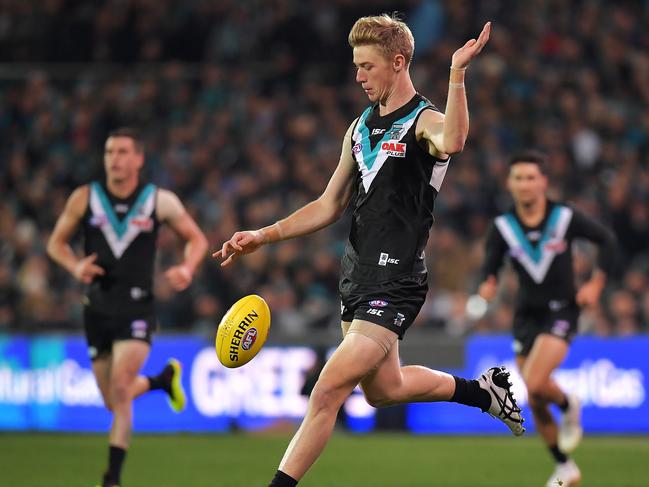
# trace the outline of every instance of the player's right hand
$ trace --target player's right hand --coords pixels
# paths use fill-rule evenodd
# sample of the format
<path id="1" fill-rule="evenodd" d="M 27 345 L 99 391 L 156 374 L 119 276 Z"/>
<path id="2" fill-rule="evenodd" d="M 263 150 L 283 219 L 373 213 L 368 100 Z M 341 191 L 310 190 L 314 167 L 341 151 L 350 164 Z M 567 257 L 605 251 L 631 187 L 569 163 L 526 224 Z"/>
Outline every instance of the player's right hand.
<path id="1" fill-rule="evenodd" d="M 85 284 L 90 284 L 93 280 L 95 276 L 100 275 L 100 276 L 105 274 L 105 270 L 101 267 L 95 264 L 98 255 L 94 253 L 81 259 L 76 265 L 74 269 L 73 275 L 76 279 Z"/>
<path id="2" fill-rule="evenodd" d="M 211 257 L 224 259 L 220 266 L 224 267 L 232 263 L 240 255 L 248 254 L 254 252 L 266 242 L 263 232 L 259 230 L 249 231 L 237 232 L 227 241 L 223 245 L 221 250 L 213 253 Z"/>
<path id="3" fill-rule="evenodd" d="M 462 69 L 467 67 L 473 58 L 475 58 L 481 51 L 489 39 L 491 28 L 491 22 L 487 22 L 484 26 L 477 40 L 475 39 L 471 39 L 465 43 L 465 45 L 458 49 L 452 56 L 452 66 L 458 69 Z"/>
<path id="4" fill-rule="evenodd" d="M 490 275 L 480 286 L 478 292 L 479 296 L 489 302 L 493 300 L 497 293 L 497 280 L 494 275 Z"/>

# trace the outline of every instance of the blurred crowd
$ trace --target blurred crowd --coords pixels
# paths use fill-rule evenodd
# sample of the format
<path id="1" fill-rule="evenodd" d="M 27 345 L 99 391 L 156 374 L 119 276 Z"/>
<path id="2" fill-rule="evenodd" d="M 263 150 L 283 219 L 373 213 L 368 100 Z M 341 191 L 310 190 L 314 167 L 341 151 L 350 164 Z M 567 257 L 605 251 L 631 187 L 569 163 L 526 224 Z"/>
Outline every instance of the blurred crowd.
<path id="1" fill-rule="evenodd" d="M 431 291 L 415 326 L 456 334 L 509 330 L 517 279 L 505 270 L 497 301 L 480 320 L 466 318 L 466 299 L 476 291 L 484 234 L 491 218 L 511 204 L 504 185 L 510 153 L 534 147 L 548 153 L 552 197 L 567 200 L 613 228 L 619 243 L 619 262 L 597 309 L 588 310 L 582 317 L 581 331 L 603 335 L 625 335 L 649 330 L 649 44 L 649 2 L 578 0 L 479 1 L 225 0 L 0 0 L 0 331 L 79 329 L 82 287 L 46 258 L 46 240 L 73 187 L 102 176 L 102 149 L 108 131 L 122 125 L 138 126 L 144 133 L 148 165 L 143 176 L 178 193 L 216 248 L 235 231 L 267 225 L 320 195 L 339 160 L 343 132 L 368 103 L 355 81 L 347 33 L 359 16 L 399 10 L 412 28 L 417 43 L 411 74 L 417 89 L 444 110 L 451 54 L 492 20 L 492 40 L 466 73 L 472 127 L 464 152 L 454 157 L 436 205 L 436 218 L 427 251 Z M 295 335 L 339 325 L 337 285 L 340 258 L 349 227 L 348 213 L 338 223 L 312 236 L 267 247 L 224 270 L 208 258 L 190 290 L 175 296 L 162 277 L 156 280 L 162 330 L 211 331 L 232 301 L 253 291 L 268 299 L 277 328 Z M 159 270 L 181 258 L 176 236 L 163 230 L 159 242 Z M 583 243 L 576 250 L 575 268 L 580 282 L 587 278 L 597 250 Z"/>

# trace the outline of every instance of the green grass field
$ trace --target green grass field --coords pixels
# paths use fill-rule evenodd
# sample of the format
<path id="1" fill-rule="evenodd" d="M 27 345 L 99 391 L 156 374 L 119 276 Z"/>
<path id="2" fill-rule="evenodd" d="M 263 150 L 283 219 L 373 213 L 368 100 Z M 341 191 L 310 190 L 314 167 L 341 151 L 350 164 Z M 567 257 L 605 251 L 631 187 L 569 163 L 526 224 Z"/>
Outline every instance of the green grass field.
<path id="1" fill-rule="evenodd" d="M 299 485 L 306 487 L 414 487 L 543 486 L 553 466 L 538 438 L 413 436 L 405 434 L 376 434 L 365 436 L 351 436 L 337 432 L 320 459 Z M 122 479 L 125 487 L 266 487 L 289 440 L 286 435 L 197 435 L 139 436 L 134 439 Z M 10 487 L 91 487 L 96 483 L 105 465 L 107 454 L 105 437 L 95 435 L 23 434 L 0 434 L 0 485 Z M 592 437 L 585 440 L 574 456 L 584 473 L 583 487 L 645 487 L 649 485 L 649 439 L 645 437 Z"/>

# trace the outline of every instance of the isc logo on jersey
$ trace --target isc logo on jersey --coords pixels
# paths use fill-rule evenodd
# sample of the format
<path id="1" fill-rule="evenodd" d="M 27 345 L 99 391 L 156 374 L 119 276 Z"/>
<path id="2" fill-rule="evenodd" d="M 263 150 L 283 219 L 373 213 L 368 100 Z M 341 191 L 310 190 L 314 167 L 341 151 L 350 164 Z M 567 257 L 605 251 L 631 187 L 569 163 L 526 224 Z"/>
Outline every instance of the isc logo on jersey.
<path id="1" fill-rule="evenodd" d="M 382 142 L 381 146 L 381 150 L 389 156 L 394 157 L 405 158 L 406 154 L 406 145 L 408 144 L 394 141 L 385 141 L 387 142 Z"/>

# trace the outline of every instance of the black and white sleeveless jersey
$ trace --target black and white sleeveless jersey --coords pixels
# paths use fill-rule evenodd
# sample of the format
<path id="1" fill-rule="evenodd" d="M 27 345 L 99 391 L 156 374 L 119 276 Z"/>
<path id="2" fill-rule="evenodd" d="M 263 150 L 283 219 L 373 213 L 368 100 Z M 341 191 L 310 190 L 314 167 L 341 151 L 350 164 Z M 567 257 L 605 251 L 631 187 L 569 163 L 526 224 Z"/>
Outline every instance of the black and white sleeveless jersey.
<path id="1" fill-rule="evenodd" d="M 154 309 L 153 294 L 153 279 L 157 232 L 160 224 L 156 216 L 156 187 L 152 184 L 140 185 L 127 199 L 121 199 L 110 194 L 104 183 L 92 182 L 90 186 L 88 206 L 82 221 L 85 255 L 96 253 L 98 257 L 96 263 L 106 271 L 105 275 L 96 277 L 88 288 L 86 305 L 94 312 L 111 315 L 128 314 L 152 314 Z"/>
<path id="2" fill-rule="evenodd" d="M 350 234 L 342 261 L 342 278 L 360 284 L 385 282 L 409 275 L 425 273 L 424 251 L 433 221 L 434 202 L 446 172 L 448 161 L 439 160 L 430 155 L 416 140 L 416 123 L 421 113 L 427 109 L 438 110 L 426 99 L 417 93 L 408 103 L 386 116 L 380 116 L 378 103 L 363 111 L 353 129 L 350 151 L 358 166 L 357 181 L 357 192 Z"/>
<path id="3" fill-rule="evenodd" d="M 509 256 L 519 279 L 519 291 L 517 299 L 517 308 L 544 308 L 569 304 L 574 302 L 576 292 L 575 288 L 572 255 L 572 240 L 583 238 L 598 245 L 598 267 L 609 276 L 614 266 L 616 245 L 614 236 L 606 227 L 577 210 L 564 204 L 548 201 L 545 217 L 537 227 L 528 227 L 521 222 L 514 209 L 496 218 L 487 235 L 486 244 L 486 256 L 481 272 L 482 281 L 489 275 L 496 275 L 504 262 L 505 256 Z"/>

